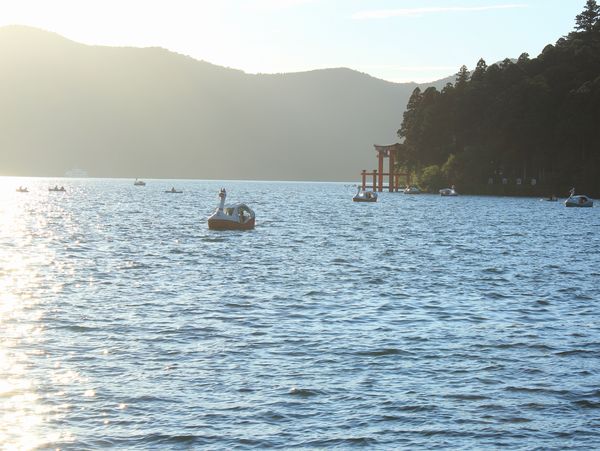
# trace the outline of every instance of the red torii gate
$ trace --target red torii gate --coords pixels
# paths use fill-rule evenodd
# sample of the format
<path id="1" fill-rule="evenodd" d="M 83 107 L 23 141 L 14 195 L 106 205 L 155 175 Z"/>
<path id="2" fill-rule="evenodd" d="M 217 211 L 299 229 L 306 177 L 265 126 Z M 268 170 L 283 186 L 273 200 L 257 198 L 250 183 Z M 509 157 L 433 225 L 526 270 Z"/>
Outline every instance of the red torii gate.
<path id="1" fill-rule="evenodd" d="M 410 174 L 394 171 L 395 153 L 399 148 L 400 144 L 396 143 L 391 145 L 374 145 L 378 158 L 378 170 L 374 170 L 370 173 L 363 169 L 361 173 L 362 179 L 362 189 L 366 190 L 366 176 L 373 176 L 373 182 L 372 187 L 373 191 L 377 191 L 382 192 L 384 187 L 383 184 L 384 176 L 388 176 L 388 187 L 390 192 L 398 191 L 400 178 L 402 176 L 406 177 L 406 185 L 410 186 Z M 385 158 L 389 158 L 389 167 L 388 172 L 383 172 L 384 160 Z"/>

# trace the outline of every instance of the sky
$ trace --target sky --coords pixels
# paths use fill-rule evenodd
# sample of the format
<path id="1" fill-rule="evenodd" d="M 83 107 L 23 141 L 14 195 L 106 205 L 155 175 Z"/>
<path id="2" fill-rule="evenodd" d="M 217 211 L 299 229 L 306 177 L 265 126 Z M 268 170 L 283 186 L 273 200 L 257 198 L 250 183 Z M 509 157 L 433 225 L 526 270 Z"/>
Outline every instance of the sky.
<path id="1" fill-rule="evenodd" d="M 583 10 L 586 0 L 0 0 L 0 25 L 28 25 L 57 33 L 74 41 L 95 45 L 146 47 L 157 46 L 201 60 L 251 73 L 283 73 L 335 67 L 347 67 L 393 82 L 427 82 L 455 74 L 463 64 L 472 69 L 481 57 L 489 64 L 508 58 L 516 58 L 524 52 L 536 57 L 547 44 L 552 43 L 572 30 L 575 16 Z"/>

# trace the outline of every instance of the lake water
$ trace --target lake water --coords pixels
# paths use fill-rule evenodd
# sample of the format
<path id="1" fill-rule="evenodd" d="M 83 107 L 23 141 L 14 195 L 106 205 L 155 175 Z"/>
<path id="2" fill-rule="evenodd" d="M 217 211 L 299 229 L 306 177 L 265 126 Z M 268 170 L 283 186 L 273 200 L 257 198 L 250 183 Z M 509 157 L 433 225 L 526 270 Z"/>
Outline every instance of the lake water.
<path id="1" fill-rule="evenodd" d="M 134 187 L 131 180 L 0 178 L 0 442 L 6 449 L 125 449 L 338 448 L 365 447 L 378 449 L 419 448 L 600 448 L 600 209 L 566 209 L 562 203 L 526 198 L 412 196 L 382 192 L 378 204 L 353 204 L 354 187 L 344 184 L 149 180 L 147 187 Z M 216 206 L 219 187 L 227 187 L 229 201 L 245 201 L 257 212 L 257 229 L 247 232 L 210 232 L 205 222 Z M 65 185 L 67 193 L 49 193 L 48 185 Z M 15 193 L 18 185 L 28 185 L 30 193 Z M 184 194 L 164 194 L 174 184 Z"/>

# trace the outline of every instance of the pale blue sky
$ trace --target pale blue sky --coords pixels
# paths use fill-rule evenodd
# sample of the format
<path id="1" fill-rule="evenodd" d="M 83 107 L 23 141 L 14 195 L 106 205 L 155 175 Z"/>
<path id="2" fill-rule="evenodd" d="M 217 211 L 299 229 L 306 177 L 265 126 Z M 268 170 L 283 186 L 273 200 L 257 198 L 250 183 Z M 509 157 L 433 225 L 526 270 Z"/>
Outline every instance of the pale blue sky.
<path id="1" fill-rule="evenodd" d="M 0 0 L 0 25 L 17 24 L 33 26 L 56 32 L 73 40 L 90 44 L 126 46 L 159 46 L 200 59 L 252 73 L 291 72 L 331 67 L 349 67 L 389 81 L 430 81 L 454 74 L 463 63 L 472 68 L 481 56 L 490 64 L 508 57 L 516 58 L 524 51 L 536 57 L 546 44 L 552 43 L 572 30 L 575 16 L 584 8 L 585 0 L 215 0 Z"/>

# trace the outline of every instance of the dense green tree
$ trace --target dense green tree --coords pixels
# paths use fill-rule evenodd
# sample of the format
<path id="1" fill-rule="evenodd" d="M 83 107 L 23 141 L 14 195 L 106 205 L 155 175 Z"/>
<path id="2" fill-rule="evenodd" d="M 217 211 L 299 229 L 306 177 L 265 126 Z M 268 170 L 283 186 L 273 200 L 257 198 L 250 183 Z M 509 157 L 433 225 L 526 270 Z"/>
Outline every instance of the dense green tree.
<path id="1" fill-rule="evenodd" d="M 403 121 L 400 128 L 397 133 L 400 138 L 409 138 L 409 135 L 415 131 L 416 127 L 416 118 L 418 109 L 422 98 L 421 89 L 417 86 L 413 91 L 408 101 L 406 109 L 403 115 Z"/>
<path id="2" fill-rule="evenodd" d="M 420 186 L 424 189 L 433 192 L 437 191 L 448 186 L 446 177 L 444 175 L 439 165 L 432 165 L 424 168 L 419 177 L 418 181 Z"/>
<path id="3" fill-rule="evenodd" d="M 466 66 L 464 65 L 458 70 L 460 71 L 456 74 L 455 85 L 457 89 L 461 89 L 464 88 L 469 80 L 469 72 Z"/>
<path id="4" fill-rule="evenodd" d="M 413 91 L 408 101 L 406 109 L 403 115 L 403 119 L 401 127 L 397 132 L 398 137 L 406 142 L 401 147 L 396 159 L 398 165 L 409 171 L 413 170 L 417 160 L 416 153 L 416 144 L 419 140 L 418 138 L 420 127 L 417 116 L 422 98 L 422 94 L 420 88 L 416 87 Z"/>
<path id="5" fill-rule="evenodd" d="M 585 8 L 580 14 L 576 16 L 576 30 L 586 32 L 592 32 L 595 28 L 599 20 L 600 16 L 600 6 L 598 6 L 595 0 L 587 0 Z"/>
<path id="6" fill-rule="evenodd" d="M 595 1 L 588 1 L 583 12 L 576 19 L 575 30 L 552 45 L 547 45 L 538 57 L 532 58 L 525 52 L 516 60 L 507 59 L 489 66 L 480 58 L 471 75 L 465 65 L 461 67 L 453 84 L 448 84 L 440 92 L 433 88 L 413 92 L 398 134 L 403 141 L 399 162 L 404 167 L 417 172 L 433 187 L 439 174 L 450 184 L 455 183 L 462 192 L 489 192 L 489 180 L 493 189 L 505 191 L 501 180 L 507 178 L 511 187 L 517 186 L 516 180 L 521 179 L 522 193 L 532 192 L 533 188 L 561 193 L 573 185 L 591 195 L 600 196 L 600 77 L 600 10 Z"/>
<path id="7" fill-rule="evenodd" d="M 471 81 L 476 82 L 481 82 L 484 78 L 485 74 L 487 70 L 487 65 L 484 59 L 482 57 L 477 63 L 476 67 L 471 76 Z"/>

